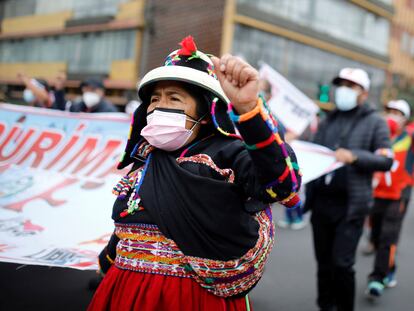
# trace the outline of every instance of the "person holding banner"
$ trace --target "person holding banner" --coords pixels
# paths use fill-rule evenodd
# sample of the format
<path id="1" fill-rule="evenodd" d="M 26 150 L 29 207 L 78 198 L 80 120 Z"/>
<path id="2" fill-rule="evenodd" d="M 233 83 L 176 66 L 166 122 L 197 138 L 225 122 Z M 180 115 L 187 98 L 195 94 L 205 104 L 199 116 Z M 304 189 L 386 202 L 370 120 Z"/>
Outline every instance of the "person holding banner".
<path id="1" fill-rule="evenodd" d="M 372 176 L 375 171 L 388 171 L 391 167 L 393 158 L 387 125 L 381 116 L 366 103 L 370 84 L 369 76 L 363 69 L 343 68 L 333 82 L 336 86 L 335 95 L 336 109 L 322 121 L 315 136 L 314 142 L 334 150 L 337 161 L 341 162 L 345 165 L 334 172 L 321 177 L 307 185 L 306 192 L 305 210 L 312 210 L 311 220 L 313 233 L 315 255 L 317 262 L 317 277 L 318 293 L 317 302 L 321 310 L 353 311 L 354 307 L 355 285 L 355 273 L 353 269 L 357 245 L 363 230 L 364 219 L 373 203 L 372 194 Z"/>
<path id="2" fill-rule="evenodd" d="M 181 41 L 181 48 L 168 55 L 164 65 L 149 72 L 140 81 L 137 91 L 142 103 L 134 114 L 126 149 L 118 167 L 123 168 L 132 163 L 131 171 L 113 188 L 117 198 L 114 205 L 112 217 L 115 222 L 115 231 L 109 243 L 99 256 L 101 269 L 105 276 L 89 306 L 89 310 L 251 310 L 247 294 L 257 283 L 262 276 L 265 263 L 273 244 L 274 228 L 269 203 L 278 201 L 287 206 L 294 207 L 301 203 L 297 194 L 301 181 L 294 152 L 279 135 L 277 126 L 263 101 L 258 95 L 258 72 L 243 60 L 228 54 L 218 58 L 208 56 L 197 49 L 191 36 Z M 236 134 L 235 124 L 240 135 Z"/>

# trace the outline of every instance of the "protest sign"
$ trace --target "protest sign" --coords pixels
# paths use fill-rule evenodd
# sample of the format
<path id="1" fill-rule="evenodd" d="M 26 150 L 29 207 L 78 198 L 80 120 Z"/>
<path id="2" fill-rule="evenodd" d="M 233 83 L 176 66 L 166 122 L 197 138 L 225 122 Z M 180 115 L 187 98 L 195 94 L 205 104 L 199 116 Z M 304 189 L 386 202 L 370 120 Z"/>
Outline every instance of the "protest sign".
<path id="1" fill-rule="evenodd" d="M 272 97 L 269 101 L 268 105 L 277 118 L 281 121 L 288 131 L 290 131 L 297 135 L 301 135 L 306 128 L 315 117 L 317 112 L 319 111 L 319 107 L 310 99 L 279 73 L 267 64 L 263 64 L 260 69 L 260 78 L 270 82 L 272 90 Z"/>
<path id="2" fill-rule="evenodd" d="M 297 157 L 300 169 L 303 175 L 302 178 L 302 184 L 305 184 L 321 176 L 329 173 L 343 166 L 343 163 L 337 162 L 335 158 L 334 151 L 326 147 L 319 145 L 307 142 L 301 141 L 294 141 L 290 144 L 294 150 Z"/>
<path id="3" fill-rule="evenodd" d="M 115 198 L 110 192 L 122 173 L 114 168 L 123 150 L 129 125 L 129 117 L 123 114 L 77 114 L 66 112 L 4 104 L 0 104 L 0 261 L 67 267 L 82 269 L 97 269 L 96 255 L 105 245 L 113 229 L 111 218 L 112 205 Z"/>

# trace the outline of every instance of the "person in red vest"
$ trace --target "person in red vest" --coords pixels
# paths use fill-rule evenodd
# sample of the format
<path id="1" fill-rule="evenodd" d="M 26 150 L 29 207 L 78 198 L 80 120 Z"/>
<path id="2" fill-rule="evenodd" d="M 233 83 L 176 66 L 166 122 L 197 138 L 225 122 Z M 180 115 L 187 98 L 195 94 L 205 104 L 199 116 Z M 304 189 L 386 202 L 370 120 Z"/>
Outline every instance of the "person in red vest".
<path id="1" fill-rule="evenodd" d="M 367 294 L 369 298 L 375 298 L 379 297 L 383 294 L 384 288 L 396 286 L 397 282 L 395 278 L 396 265 L 395 258 L 397 245 L 403 220 L 411 193 L 414 156 L 412 135 L 408 134 L 406 127 L 410 114 L 410 107 L 405 100 L 390 101 L 386 106 L 386 118 L 390 131 L 394 156 L 394 161 L 391 170 L 387 172 L 378 172 L 374 177 L 374 196 L 375 200 L 373 209 L 370 216 L 372 228 L 370 238 L 375 250 L 375 258 L 373 270 L 370 274 L 367 289 Z"/>

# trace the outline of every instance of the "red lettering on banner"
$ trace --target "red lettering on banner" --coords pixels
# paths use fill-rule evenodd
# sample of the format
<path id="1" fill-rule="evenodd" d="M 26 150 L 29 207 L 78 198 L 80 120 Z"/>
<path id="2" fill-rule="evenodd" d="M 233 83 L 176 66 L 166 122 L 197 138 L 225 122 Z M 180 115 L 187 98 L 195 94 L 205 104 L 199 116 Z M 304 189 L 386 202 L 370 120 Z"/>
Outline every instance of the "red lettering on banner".
<path id="1" fill-rule="evenodd" d="M 3 154 L 6 147 L 10 142 L 17 132 L 22 131 L 22 130 L 19 125 L 15 125 L 10 131 L 5 139 L 0 145 L 0 162 L 5 162 L 3 161 L 9 160 L 16 156 L 16 155 L 27 142 L 35 132 L 35 130 L 33 129 L 29 129 L 28 131 L 20 141 L 20 142 L 16 144 L 15 148 L 7 155 Z"/>
<path id="2" fill-rule="evenodd" d="M 113 233 L 110 233 L 103 235 L 97 238 L 98 239 L 90 240 L 79 243 L 79 245 L 96 244 L 101 244 L 106 245 L 108 242 L 112 234 Z"/>
<path id="3" fill-rule="evenodd" d="M 78 141 L 80 137 L 79 132 L 83 130 L 86 126 L 85 124 L 81 123 L 77 128 L 75 133 L 66 144 L 59 153 L 45 168 L 46 170 L 50 169 L 58 163 L 77 142 Z"/>
<path id="4" fill-rule="evenodd" d="M 53 207 L 61 205 L 67 202 L 64 200 L 53 199 L 53 193 L 56 191 L 66 187 L 78 181 L 78 179 L 74 178 L 68 178 L 63 181 L 47 189 L 41 193 L 28 198 L 21 201 L 2 206 L 7 209 L 13 210 L 17 212 L 21 212 L 25 204 L 31 201 L 38 199 L 42 199 L 47 201 Z"/>
<path id="5" fill-rule="evenodd" d="M 23 230 L 27 232 L 42 231 L 45 229 L 42 226 L 38 225 L 32 223 L 31 220 L 25 220 L 23 224 Z"/>
<path id="6" fill-rule="evenodd" d="M 0 122 L 0 138 L 3 133 L 6 127 L 6 125 L 4 123 Z"/>
<path id="7" fill-rule="evenodd" d="M 13 247 L 7 244 L 0 244 L 0 253 L 5 251 L 9 249 L 16 248 L 14 247 Z"/>
<path id="8" fill-rule="evenodd" d="M 6 164 L 4 165 L 0 165 L 0 173 L 2 173 L 6 171 L 6 170 L 10 168 L 11 164 Z"/>
<path id="9" fill-rule="evenodd" d="M 103 179 L 108 176 L 112 174 L 119 175 L 125 175 L 128 170 L 128 168 L 126 168 L 122 170 L 118 170 L 117 168 L 118 162 L 114 163 L 108 168 L 108 169 L 97 176 L 98 179 Z M 115 158 L 119 159 L 120 155 L 120 154 Z"/>
<path id="10" fill-rule="evenodd" d="M 23 157 L 19 160 L 17 164 L 21 164 L 30 157 L 31 153 L 35 155 L 35 158 L 31 166 L 37 168 L 43 159 L 45 153 L 50 150 L 54 149 L 61 140 L 62 138 L 62 133 L 52 132 L 48 130 L 44 130 Z M 42 146 L 42 145 L 49 141 L 47 146 Z"/>
<path id="11" fill-rule="evenodd" d="M 79 151 L 59 170 L 64 171 L 72 164 L 79 160 L 77 166 L 73 169 L 71 173 L 74 174 L 78 173 L 81 170 L 90 165 L 93 165 L 91 169 L 84 176 L 90 176 L 98 167 L 104 163 L 119 146 L 122 142 L 119 140 L 111 140 L 107 141 L 105 147 L 101 150 L 96 151 L 96 147 L 98 140 L 97 138 L 89 137 Z"/>
<path id="12" fill-rule="evenodd" d="M 96 262 L 90 261 L 86 261 L 88 262 L 82 262 L 75 264 L 69 265 L 72 267 L 78 268 L 82 268 L 95 267 L 96 266 Z"/>
<path id="13" fill-rule="evenodd" d="M 106 177 L 112 174 L 117 175 L 126 175 L 128 171 L 129 168 L 125 168 L 122 170 L 118 170 L 117 167 L 117 163 L 112 163 L 109 168 L 104 171 L 97 176 L 95 178 L 102 181 L 89 181 L 84 183 L 81 187 L 84 189 L 94 189 L 104 185 Z M 120 155 L 121 154 L 117 154 L 114 158 L 118 159 Z"/>
<path id="14" fill-rule="evenodd" d="M 87 181 L 82 184 L 81 188 L 86 190 L 95 189 L 100 187 L 104 185 L 105 183 L 105 181 L 101 180 L 103 181 Z"/>

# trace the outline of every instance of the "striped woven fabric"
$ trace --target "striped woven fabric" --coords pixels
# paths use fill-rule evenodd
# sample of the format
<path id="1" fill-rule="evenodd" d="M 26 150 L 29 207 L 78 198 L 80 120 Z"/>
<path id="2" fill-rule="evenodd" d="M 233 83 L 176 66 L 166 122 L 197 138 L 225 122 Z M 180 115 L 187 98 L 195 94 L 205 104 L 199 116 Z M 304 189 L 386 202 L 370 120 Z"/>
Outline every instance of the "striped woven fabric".
<path id="1" fill-rule="evenodd" d="M 265 210 L 257 213 L 254 217 L 259 224 L 259 237 L 255 246 L 240 258 L 234 260 L 222 261 L 184 255 L 173 241 L 165 237 L 155 225 L 141 224 L 116 224 L 115 234 L 121 239 L 117 245 L 117 252 L 115 264 L 118 268 L 141 272 L 181 277 L 192 278 L 203 288 L 217 296 L 228 297 L 249 291 L 260 279 L 263 273 L 265 264 L 274 242 L 274 227 L 270 207 Z"/>
<path id="2" fill-rule="evenodd" d="M 120 239 L 117 245 L 117 253 L 115 261 L 115 265 L 119 268 L 140 272 L 182 277 L 192 277 L 185 269 L 185 264 L 183 261 L 184 255 L 173 241 L 167 238 L 159 231 L 157 226 L 145 224 L 119 224 L 116 225 L 115 233 Z"/>

